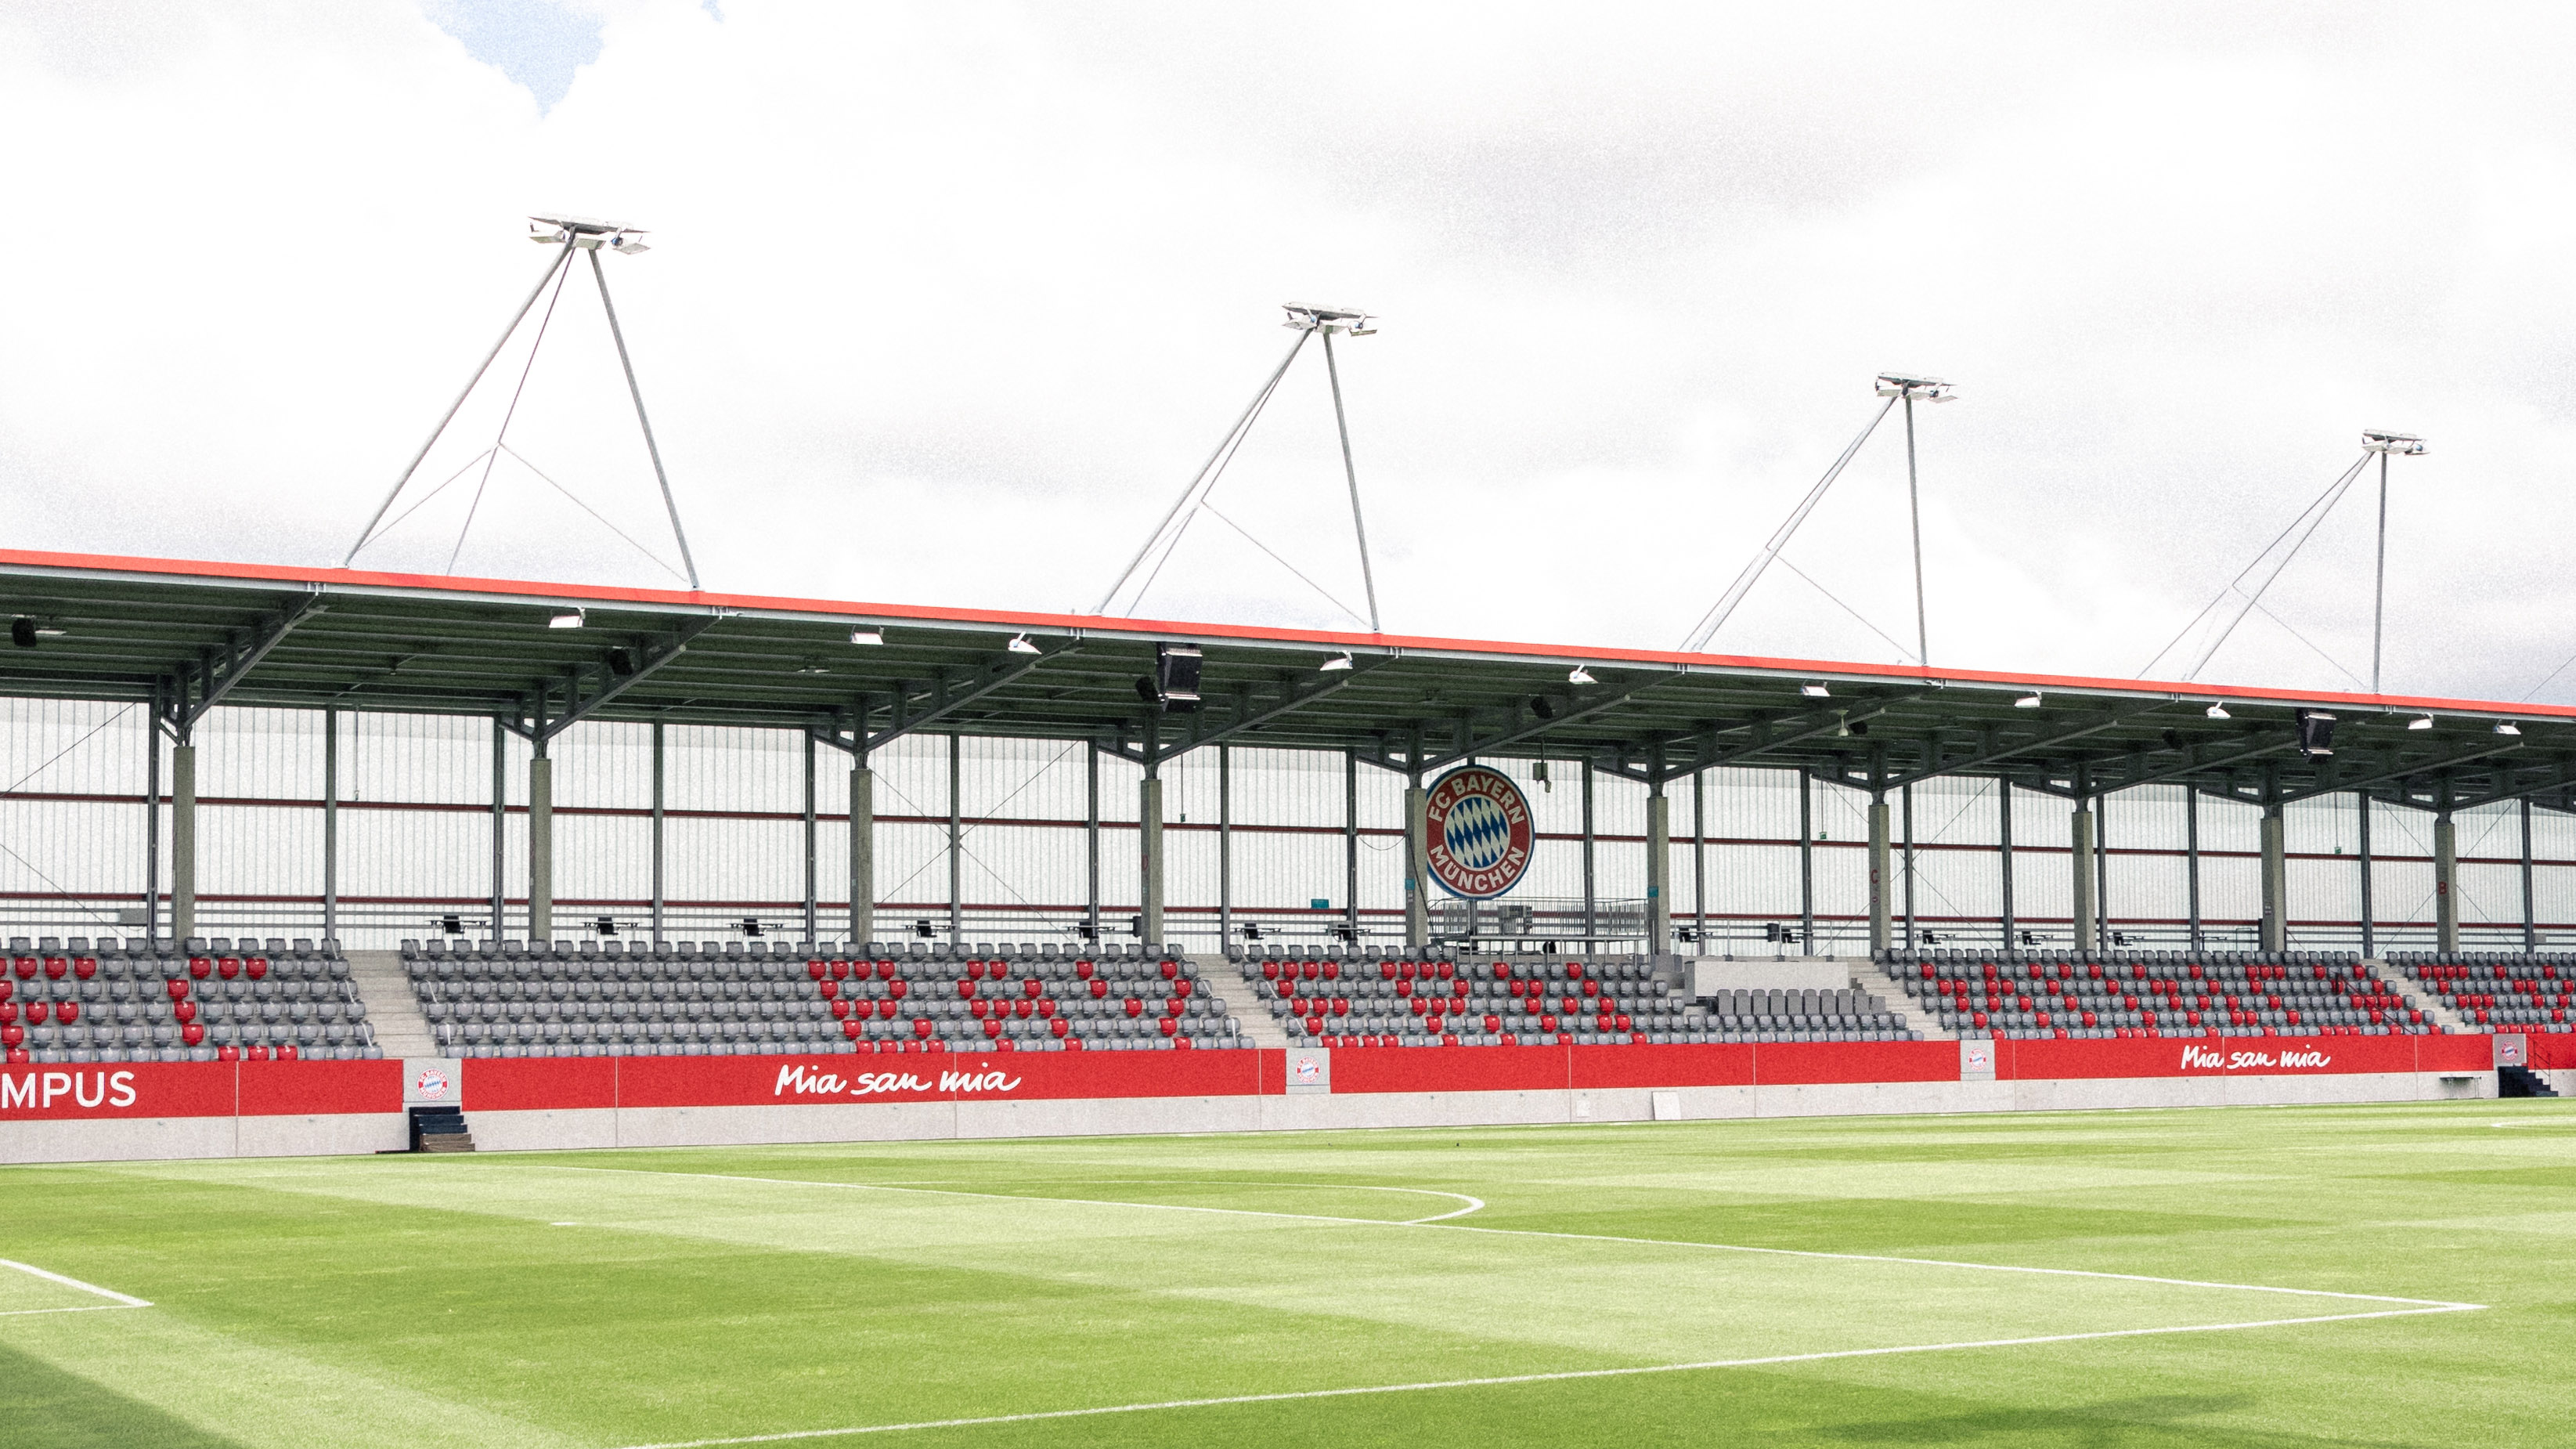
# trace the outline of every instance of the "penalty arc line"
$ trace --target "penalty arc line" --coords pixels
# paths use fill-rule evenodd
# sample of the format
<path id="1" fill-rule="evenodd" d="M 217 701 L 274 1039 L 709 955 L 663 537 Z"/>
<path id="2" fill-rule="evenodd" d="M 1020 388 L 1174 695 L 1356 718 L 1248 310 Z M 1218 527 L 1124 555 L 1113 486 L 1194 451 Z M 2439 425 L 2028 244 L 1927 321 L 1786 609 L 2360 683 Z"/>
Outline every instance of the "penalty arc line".
<path id="1" fill-rule="evenodd" d="M 2442 1304 L 2430 1306 L 2259 1321 L 2117 1330 L 1919 1345 L 1908 1345 L 1630 1367 L 1556 1371 L 1462 1379 L 1240 1395 L 876 1425 L 852 1426 L 628 1445 L 628 1449 L 716 1449 L 720 1446 L 771 1443 L 1187 1409 L 1729 1369 L 1850 1359 L 2192 1333 L 2235 1331 L 2453 1312 L 2482 1311 L 2482 1304 Z"/>
<path id="2" fill-rule="evenodd" d="M 970 1198 L 994 1201 L 1099 1207 L 1119 1207 L 1401 1229 L 1434 1224 L 1441 1231 L 1746 1254 L 2095 1279 L 2408 1305 L 2411 1311 L 2458 1311 L 2484 1309 L 2483 1305 L 2389 1295 L 2185 1279 L 2153 1275 L 2039 1266 L 1985 1263 L 1677 1240 L 1442 1223 L 1439 1219 L 1389 1220 L 1188 1205 L 1060 1198 L 875 1184 L 555 1164 L 525 1170 L 560 1170 Z"/>

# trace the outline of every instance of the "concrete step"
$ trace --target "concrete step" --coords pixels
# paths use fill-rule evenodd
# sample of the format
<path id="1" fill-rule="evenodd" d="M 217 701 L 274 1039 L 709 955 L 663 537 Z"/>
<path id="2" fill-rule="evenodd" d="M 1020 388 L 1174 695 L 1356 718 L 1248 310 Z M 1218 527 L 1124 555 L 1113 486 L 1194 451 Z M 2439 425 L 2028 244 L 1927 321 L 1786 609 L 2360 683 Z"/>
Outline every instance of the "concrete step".
<path id="1" fill-rule="evenodd" d="M 2422 1011 L 2427 1019 L 2439 1023 L 2446 1031 L 2457 1034 L 2475 1034 L 2477 1029 L 2422 988 L 2402 971 L 2377 958 L 2365 958 L 2361 964 L 2375 976 L 2390 985 L 2413 1009 Z"/>
<path id="2" fill-rule="evenodd" d="M 1887 966 L 1864 958 L 1843 958 L 1851 970 L 1855 986 L 1880 998 L 1888 1011 L 1898 1015 L 1906 1027 L 1922 1034 L 1924 1040 L 1958 1040 L 1957 1033 L 1941 1026 L 1935 1016 L 1907 993 L 1902 983 Z"/>
<path id="3" fill-rule="evenodd" d="M 432 1057 L 440 1054 L 402 967 L 398 951 L 350 951 L 351 978 L 365 1004 L 377 1044 L 387 1058 Z"/>
<path id="4" fill-rule="evenodd" d="M 1198 967 L 1200 978 L 1228 1005 L 1228 1013 L 1237 1021 L 1246 1040 L 1259 1049 L 1286 1050 L 1289 1045 L 1283 1026 L 1272 1017 L 1240 965 L 1219 954 L 1194 954 L 1188 958 Z"/>

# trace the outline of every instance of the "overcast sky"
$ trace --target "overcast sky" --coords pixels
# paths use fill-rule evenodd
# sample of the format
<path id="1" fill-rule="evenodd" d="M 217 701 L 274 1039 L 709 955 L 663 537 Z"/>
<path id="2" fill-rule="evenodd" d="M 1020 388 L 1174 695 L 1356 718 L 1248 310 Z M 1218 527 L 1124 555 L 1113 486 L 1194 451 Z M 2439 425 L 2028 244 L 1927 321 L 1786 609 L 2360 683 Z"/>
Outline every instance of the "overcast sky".
<path id="1" fill-rule="evenodd" d="M 652 252 L 605 265 L 706 586 L 947 605 L 1090 609 L 1290 343 L 1284 300 L 1370 308 L 1384 331 L 1340 345 L 1352 441 L 1389 631 L 1661 648 L 1675 645 L 1871 414 L 1882 368 L 1955 379 L 1962 398 L 1918 417 L 1932 662 L 2133 675 L 2357 455 L 2365 426 L 2420 431 L 2433 449 L 2392 469 L 2388 688 L 2518 699 L 2576 650 L 2576 500 L 2570 497 L 2576 221 L 2576 16 L 2560 7 L 1987 7 L 791 4 L 776 0 L 17 1 L 0 9 L 0 125 L 13 140 L 0 258 L 0 503 L 8 546 L 335 564 L 546 264 L 522 219 L 560 209 L 649 227 Z M 642 547 L 676 558 L 587 269 L 516 336 L 397 507 L 429 499 L 360 563 L 541 579 L 669 582 Z M 1343 627 L 1364 606 L 1321 355 L 1301 358 L 1213 496 L 1218 509 L 1321 586 L 1314 590 L 1213 517 L 1200 518 L 1143 603 L 1147 616 Z M 1901 430 L 1881 430 L 1714 646 L 1724 651 L 1893 661 L 1914 637 Z M 2356 487 L 2202 677 L 2348 688 L 2369 672 L 2374 475 Z M 515 392 L 507 457 L 480 472 Z M 2538 697 L 2576 701 L 2576 667 Z"/>

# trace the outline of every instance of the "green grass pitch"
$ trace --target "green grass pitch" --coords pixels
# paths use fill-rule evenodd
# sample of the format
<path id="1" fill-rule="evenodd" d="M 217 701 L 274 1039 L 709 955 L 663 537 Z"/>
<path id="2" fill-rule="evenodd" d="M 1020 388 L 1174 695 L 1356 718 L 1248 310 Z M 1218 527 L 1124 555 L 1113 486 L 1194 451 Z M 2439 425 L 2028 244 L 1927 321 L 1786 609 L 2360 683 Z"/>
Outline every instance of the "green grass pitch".
<path id="1" fill-rule="evenodd" d="M 0 1442 L 12 1446 L 520 1445 L 596 1449 L 691 1443 L 978 1445 L 1578 1445 L 2561 1446 L 2576 1442 L 2576 1108 L 2521 1101 L 2422 1105 L 136 1164 L 0 1169 Z"/>

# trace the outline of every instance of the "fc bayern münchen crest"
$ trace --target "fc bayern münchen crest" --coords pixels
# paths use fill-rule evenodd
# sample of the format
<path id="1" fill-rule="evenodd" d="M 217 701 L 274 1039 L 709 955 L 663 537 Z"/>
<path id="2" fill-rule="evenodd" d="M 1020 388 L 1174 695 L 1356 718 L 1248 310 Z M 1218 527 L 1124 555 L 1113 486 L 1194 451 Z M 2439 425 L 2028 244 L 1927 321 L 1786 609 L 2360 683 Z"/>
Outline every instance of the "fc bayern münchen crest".
<path id="1" fill-rule="evenodd" d="M 1507 891 L 1519 882 L 1531 861 L 1533 836 L 1529 803 L 1516 784 L 1505 775 L 1488 767 L 1469 765 L 1442 776 L 1432 786 L 1427 799 L 1426 839 L 1429 870 L 1434 881 L 1452 894 L 1473 899 L 1491 898 Z"/>

